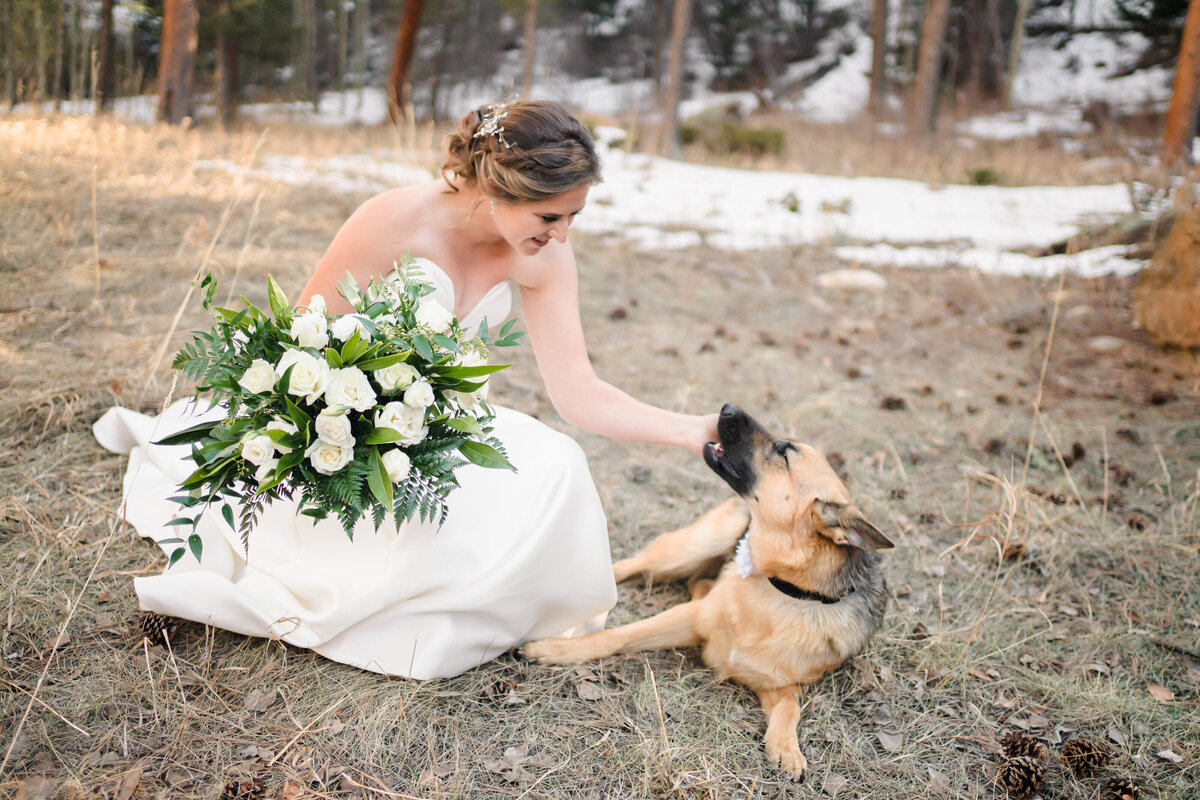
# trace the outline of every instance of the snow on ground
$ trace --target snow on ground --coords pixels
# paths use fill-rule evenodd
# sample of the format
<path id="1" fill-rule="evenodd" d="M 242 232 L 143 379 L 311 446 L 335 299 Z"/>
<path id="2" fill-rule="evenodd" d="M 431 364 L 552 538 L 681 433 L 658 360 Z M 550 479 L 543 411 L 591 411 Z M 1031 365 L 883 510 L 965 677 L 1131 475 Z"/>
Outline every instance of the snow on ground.
<path id="1" fill-rule="evenodd" d="M 575 226 L 581 232 L 628 241 L 645 250 L 701 246 L 730 250 L 813 244 L 833 246 L 840 257 L 855 263 L 930 267 L 956 264 L 999 274 L 1055 275 L 1065 266 L 1081 274 L 1132 273 L 1142 265 L 1124 258 L 1125 248 L 1109 248 L 1069 257 L 1033 258 L 1018 251 L 1062 240 L 1078 230 L 1079 224 L 1127 213 L 1131 205 L 1125 185 L 1081 187 L 936 187 L 921 182 L 875 178 L 845 178 L 781 172 L 764 172 L 694 165 L 601 146 L 605 166 L 603 183 L 595 187 Z M 273 156 L 249 172 L 291 185 L 326 188 L 333 191 L 363 193 L 429 180 L 429 172 L 375 155 L 345 155 L 325 160 Z M 198 166 L 238 173 L 245 169 L 229 161 L 206 161 Z M 602 142 L 616 133 L 604 128 Z"/>

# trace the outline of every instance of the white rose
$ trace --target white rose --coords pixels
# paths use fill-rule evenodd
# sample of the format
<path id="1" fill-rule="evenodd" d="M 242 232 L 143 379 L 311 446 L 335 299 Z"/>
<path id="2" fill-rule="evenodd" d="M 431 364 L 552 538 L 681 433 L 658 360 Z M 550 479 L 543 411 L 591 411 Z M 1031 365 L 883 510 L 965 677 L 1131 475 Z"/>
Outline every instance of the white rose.
<path id="1" fill-rule="evenodd" d="M 322 349 L 328 344 L 329 338 L 326 330 L 327 324 L 325 316 L 319 313 L 308 313 L 295 316 L 289 334 L 301 347 Z"/>
<path id="2" fill-rule="evenodd" d="M 258 467 L 254 476 L 257 482 L 261 483 L 270 476 L 279 462 L 279 458 L 272 458 Z"/>
<path id="3" fill-rule="evenodd" d="M 309 300 L 306 306 L 308 313 L 325 315 L 327 313 L 326 304 L 322 294 L 314 294 Z"/>
<path id="4" fill-rule="evenodd" d="M 374 375 L 384 392 L 389 393 L 405 389 L 420 377 L 420 373 L 411 365 L 404 363 L 399 363 L 374 371 Z"/>
<path id="5" fill-rule="evenodd" d="M 353 448 L 355 440 L 351 431 L 351 424 L 348 414 L 335 414 L 326 409 L 319 414 L 315 421 L 315 429 L 319 439 L 329 444 L 344 448 Z"/>
<path id="6" fill-rule="evenodd" d="M 420 303 L 415 315 L 417 324 L 425 326 L 435 332 L 441 332 L 448 328 L 454 317 L 453 313 L 431 298 L 426 296 Z"/>
<path id="7" fill-rule="evenodd" d="M 276 378 L 281 377 L 290 366 L 292 370 L 287 389 L 288 393 L 299 396 L 304 396 L 308 403 L 314 403 L 326 389 L 330 378 L 330 370 L 324 359 L 319 359 L 301 350 L 292 349 L 284 353 L 275 368 Z"/>
<path id="8" fill-rule="evenodd" d="M 434 400 L 434 393 L 431 385 L 424 381 L 418 381 L 407 388 L 404 393 L 403 398 L 404 404 L 412 408 L 423 409 L 433 404 Z"/>
<path id="9" fill-rule="evenodd" d="M 265 360 L 256 358 L 238 381 L 238 384 L 248 392 L 255 394 L 267 392 L 273 388 L 276 378 L 272 366 Z"/>
<path id="10" fill-rule="evenodd" d="M 331 405 L 344 405 L 360 412 L 366 411 L 376 404 L 376 394 L 370 384 L 366 374 L 356 367 L 348 367 L 333 371 L 325 396 L 327 402 Z"/>
<path id="11" fill-rule="evenodd" d="M 331 332 L 334 338 L 340 341 L 348 341 L 357 330 L 361 339 L 369 339 L 369 334 L 362 318 L 357 315 L 347 314 L 341 316 L 334 320 L 331 326 Z"/>
<path id="12" fill-rule="evenodd" d="M 245 439 L 242 444 L 242 457 L 248 462 L 257 466 L 263 465 L 275 456 L 274 442 L 266 434 L 258 434 Z"/>
<path id="13" fill-rule="evenodd" d="M 401 436 L 403 443 L 414 444 L 423 440 L 428 431 L 423 425 L 424 417 L 424 410 L 412 408 L 401 403 L 393 401 L 387 404 L 376 413 L 375 420 L 375 427 L 395 429 Z"/>
<path id="14" fill-rule="evenodd" d="M 269 431 L 280 431 L 289 434 L 293 434 L 298 432 L 298 428 L 291 422 L 282 418 L 275 418 L 264 427 Z M 274 446 L 277 452 L 284 454 L 292 452 L 292 448 L 275 441 Z"/>
<path id="15" fill-rule="evenodd" d="M 323 474 L 333 474 L 347 465 L 353 458 L 353 448 L 341 448 L 318 439 L 305 452 L 315 470 Z"/>
<path id="16" fill-rule="evenodd" d="M 376 324 L 390 324 L 392 325 L 397 324 L 397 319 L 394 314 L 386 314 L 375 318 Z"/>
<path id="17" fill-rule="evenodd" d="M 382 454 L 382 462 L 389 478 L 394 483 L 398 483 L 404 480 L 409 474 L 411 466 L 410 458 L 405 453 L 398 449 L 392 449 Z"/>
<path id="18" fill-rule="evenodd" d="M 473 412 L 477 410 L 482 403 L 486 401 L 488 392 L 488 384 L 484 382 L 484 385 L 474 392 L 454 392 L 454 399 L 462 409 Z"/>

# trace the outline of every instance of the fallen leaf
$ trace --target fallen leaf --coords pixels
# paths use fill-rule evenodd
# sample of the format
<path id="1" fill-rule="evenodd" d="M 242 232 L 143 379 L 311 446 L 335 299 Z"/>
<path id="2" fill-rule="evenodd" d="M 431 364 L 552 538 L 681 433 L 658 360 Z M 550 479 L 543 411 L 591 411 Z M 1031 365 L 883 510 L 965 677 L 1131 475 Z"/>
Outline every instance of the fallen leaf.
<path id="1" fill-rule="evenodd" d="M 276 698 L 276 689 L 257 689 L 250 692 L 245 696 L 243 703 L 246 709 L 253 712 L 261 712 L 267 710 L 274 702 Z"/>
<path id="2" fill-rule="evenodd" d="M 1168 688 L 1157 683 L 1153 683 L 1147 687 L 1148 691 L 1153 698 L 1160 702 L 1169 702 L 1174 700 L 1174 693 Z"/>
<path id="3" fill-rule="evenodd" d="M 943 773 L 928 767 L 926 768 L 929 779 L 929 786 L 931 790 L 940 794 L 946 794 L 950 787 L 948 778 Z"/>
<path id="4" fill-rule="evenodd" d="M 1105 664 L 1098 662 L 1093 662 L 1085 665 L 1084 669 L 1085 673 L 1093 672 L 1101 675 L 1108 676 L 1110 673 L 1110 668 Z"/>
<path id="5" fill-rule="evenodd" d="M 43 641 L 41 647 L 42 650 L 54 650 L 69 644 L 71 640 L 69 634 L 63 632 L 54 637 L 49 638 Z"/>
<path id="6" fill-rule="evenodd" d="M 278 795 L 279 800 L 294 800 L 303 796 L 305 792 L 304 787 L 298 782 L 292 779 L 286 779 Z"/>
<path id="7" fill-rule="evenodd" d="M 968 671 L 969 674 L 987 683 L 991 683 L 995 680 L 987 674 L 987 673 L 980 669 L 975 668 Z"/>
<path id="8" fill-rule="evenodd" d="M 900 749 L 903 742 L 903 738 L 901 734 L 893 731 L 882 730 L 877 732 L 877 737 L 885 751 L 893 753 Z"/>
<path id="9" fill-rule="evenodd" d="M 1051 727 L 1050 721 L 1044 716 L 1040 714 L 1031 714 L 1028 719 L 1029 728 L 1032 729 L 1042 730 Z"/>
<path id="10" fill-rule="evenodd" d="M 1170 761 L 1177 764 L 1183 761 L 1183 757 L 1175 753 L 1169 749 L 1158 751 L 1157 756 L 1163 760 Z"/>
<path id="11" fill-rule="evenodd" d="M 605 695 L 604 689 L 600 683 L 593 681 L 581 680 L 575 682 L 576 691 L 581 699 L 592 701 L 603 699 Z"/>
<path id="12" fill-rule="evenodd" d="M 1107 728 L 1106 734 L 1109 739 L 1120 746 L 1125 747 L 1128 745 L 1128 734 L 1114 723 Z"/>
<path id="13" fill-rule="evenodd" d="M 141 787 L 142 777 L 142 768 L 136 767 L 125 773 L 118 782 L 116 787 L 115 796 L 116 800 L 131 800 Z"/>
<path id="14" fill-rule="evenodd" d="M 172 787 L 177 787 L 191 780 L 190 774 L 177 767 L 170 767 L 163 776 L 163 781 Z"/>
<path id="15" fill-rule="evenodd" d="M 34 776 L 21 781 L 18 785 L 15 800 L 49 800 L 57 787 L 56 783 L 49 778 L 40 776 Z"/>
<path id="16" fill-rule="evenodd" d="M 107 590 L 102 590 L 97 593 L 96 599 L 98 603 L 105 603 L 109 602 L 114 598 L 111 592 Z"/>
<path id="17" fill-rule="evenodd" d="M 840 790 L 846 786 L 849 782 L 847 778 L 838 774 L 829 774 L 826 778 L 824 782 L 823 790 L 831 796 L 836 796 Z"/>

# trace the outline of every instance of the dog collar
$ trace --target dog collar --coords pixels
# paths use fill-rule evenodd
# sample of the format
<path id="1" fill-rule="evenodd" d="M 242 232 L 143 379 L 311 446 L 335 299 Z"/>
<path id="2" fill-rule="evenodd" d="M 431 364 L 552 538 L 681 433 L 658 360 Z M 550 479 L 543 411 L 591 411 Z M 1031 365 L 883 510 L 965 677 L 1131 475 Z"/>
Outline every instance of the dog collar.
<path id="1" fill-rule="evenodd" d="M 777 577 L 768 577 L 769 582 L 779 591 L 791 597 L 802 600 L 818 601 L 824 604 L 836 604 L 844 597 L 833 597 L 801 588 Z M 851 594 L 855 590 L 851 588 L 845 594 Z"/>
<path id="2" fill-rule="evenodd" d="M 812 601 L 818 601 L 824 604 L 835 604 L 840 601 L 841 597 L 835 597 L 804 589 L 777 577 L 768 577 L 769 582 L 778 590 L 786 595 L 796 599 Z M 748 542 L 748 531 L 739 541 L 736 548 L 734 560 L 736 569 L 739 575 L 744 578 L 749 577 L 757 572 L 754 565 Z M 854 592 L 852 587 L 846 594 Z"/>

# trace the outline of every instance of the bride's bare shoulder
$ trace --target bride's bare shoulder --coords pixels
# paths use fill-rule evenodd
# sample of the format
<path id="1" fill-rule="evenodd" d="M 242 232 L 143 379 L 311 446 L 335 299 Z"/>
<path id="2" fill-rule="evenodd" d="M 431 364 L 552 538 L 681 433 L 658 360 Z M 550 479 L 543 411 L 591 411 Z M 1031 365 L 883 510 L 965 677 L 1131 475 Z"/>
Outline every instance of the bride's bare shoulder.
<path id="1" fill-rule="evenodd" d="M 411 224 L 413 220 L 419 219 L 430 206 L 431 200 L 445 189 L 434 183 L 429 183 L 400 187 L 385 191 L 366 200 L 354 213 L 351 218 L 356 224 L 382 226 L 386 230 L 395 230 L 399 222 Z"/>
<path id="2" fill-rule="evenodd" d="M 576 260 L 570 244 L 566 242 L 555 242 L 532 257 L 516 257 L 509 276 L 522 288 L 536 290 L 558 285 L 571 286 L 576 278 Z"/>

